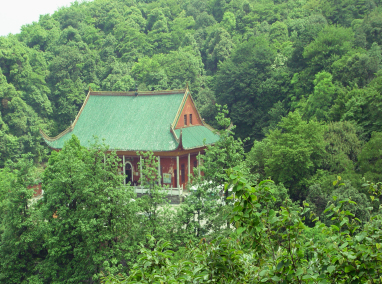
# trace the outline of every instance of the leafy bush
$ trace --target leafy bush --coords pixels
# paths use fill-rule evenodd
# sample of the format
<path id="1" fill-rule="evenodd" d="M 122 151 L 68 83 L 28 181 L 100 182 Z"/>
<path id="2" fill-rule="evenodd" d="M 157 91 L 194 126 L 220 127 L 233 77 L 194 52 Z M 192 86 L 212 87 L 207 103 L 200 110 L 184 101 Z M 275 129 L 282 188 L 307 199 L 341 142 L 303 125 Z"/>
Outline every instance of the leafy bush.
<path id="1" fill-rule="evenodd" d="M 250 185 L 243 174 L 236 168 L 228 172 L 230 181 L 226 186 L 232 185 L 236 197 L 230 196 L 235 200 L 232 221 L 236 228 L 230 238 L 219 238 L 207 243 L 204 238 L 197 245 L 189 244 L 182 250 L 183 258 L 173 260 L 174 251 L 166 250 L 170 243 L 162 242 L 153 250 L 141 249 L 142 254 L 127 278 L 110 276 L 103 279 L 104 283 L 269 283 L 380 283 L 382 279 L 381 271 L 382 259 L 381 247 L 382 235 L 382 218 L 380 214 L 370 218 L 364 226 L 360 227 L 361 221 L 352 213 L 346 209 L 348 205 L 356 205 L 354 201 L 347 199 L 337 202 L 336 197 L 324 212 L 333 223 L 327 227 L 316 218 L 314 228 L 307 228 L 304 224 L 305 216 L 309 211 L 309 205 L 305 201 L 302 207 L 296 207 L 289 198 L 276 210 L 261 205 L 260 201 L 266 202 L 274 199 L 270 185 L 273 181 L 265 180 L 254 186 Z M 377 195 L 381 189 L 371 184 L 371 188 Z"/>

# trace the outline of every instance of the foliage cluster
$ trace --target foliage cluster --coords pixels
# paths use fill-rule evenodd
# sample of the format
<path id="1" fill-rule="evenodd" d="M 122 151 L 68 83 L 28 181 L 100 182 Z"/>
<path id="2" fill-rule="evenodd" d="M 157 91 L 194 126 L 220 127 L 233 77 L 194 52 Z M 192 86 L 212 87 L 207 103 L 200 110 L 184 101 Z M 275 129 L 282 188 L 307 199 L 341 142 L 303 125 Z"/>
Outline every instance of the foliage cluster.
<path id="1" fill-rule="evenodd" d="M 381 2 L 372 0 L 309 1 L 201 0 L 97 0 L 90 2 L 74 3 L 23 27 L 20 34 L 0 38 L 0 268 L 0 281 L 6 283 L 97 282 L 102 271 L 114 275 L 122 272 L 122 281 L 205 282 L 261 281 L 279 283 L 283 281 L 301 283 L 378 283 L 380 275 L 380 194 L 382 133 Z M 183 88 L 188 84 L 204 119 L 220 130 L 221 140 L 213 147 L 208 147 L 201 169 L 206 176 L 195 178 L 196 190 L 176 211 L 170 208 L 156 183 L 156 160 L 151 154 L 145 154 L 144 170 L 150 195 L 138 200 L 129 189 L 121 190 L 117 158 L 106 153 L 107 148 L 97 145 L 91 149 L 84 149 L 74 137 L 60 153 L 52 153 L 43 176 L 45 196 L 32 205 L 33 185 L 37 180 L 32 165 L 47 160 L 49 153 L 39 133 L 39 129 L 53 136 L 65 129 L 75 117 L 89 89 L 121 91 Z M 369 200 L 365 181 L 374 182 L 372 189 L 376 196 Z M 221 190 L 226 198 L 234 191 L 235 199 L 221 199 Z M 225 174 L 231 167 L 237 167 L 230 177 Z M 311 213 L 321 221 L 313 221 L 306 217 Z M 236 127 L 224 116 L 228 111 Z M 232 182 L 232 187 L 221 188 L 225 182 Z M 221 114 L 215 102 L 225 106 Z M 142 257 L 136 262 L 141 242 Z M 258 182 L 273 179 L 274 184 Z M 238 228 L 232 237 L 233 226 Z"/>
<path id="2" fill-rule="evenodd" d="M 41 15 L 39 21 L 23 26 L 20 33 L 0 38 L 0 168 L 8 158 L 15 160 L 23 153 L 32 152 L 35 162 L 46 159 L 48 151 L 39 134 L 39 128 L 53 136 L 65 129 L 75 117 L 89 88 L 96 90 L 127 91 L 135 89 L 136 84 L 139 90 L 184 88 L 188 83 L 203 117 L 212 125 L 217 112 L 215 102 L 228 106 L 238 137 L 262 140 L 288 113 L 298 109 L 305 121 L 315 118 L 322 123 L 353 121 L 362 140 L 369 140 L 373 131 L 379 131 L 382 124 L 380 110 L 381 71 L 380 2 L 352 0 L 295 1 L 215 0 L 208 1 L 192 0 L 160 0 L 154 1 L 96 0 L 87 2 L 75 2 L 68 7 L 63 7 L 51 15 Z"/>
<path id="3" fill-rule="evenodd" d="M 31 186 L 36 182 L 31 175 L 33 160 L 26 157 L 7 167 L 0 173 L 5 182 L 2 188 L 5 199 L 2 205 L 2 229 L 0 249 L 1 260 L 0 264 L 1 268 L 0 279 L 1 283 L 56 283 L 60 282 L 77 283 L 84 281 L 96 280 L 100 271 L 121 272 L 121 259 L 129 260 L 134 253 L 137 241 L 133 232 L 139 223 L 136 204 L 132 202 L 133 191 L 121 189 L 121 177 L 118 170 L 118 162 L 114 155 L 106 155 L 106 147 L 96 145 L 90 150 L 81 146 L 77 138 L 73 137 L 60 152 L 53 152 L 43 175 L 43 188 L 44 194 L 41 199 L 32 198 L 34 190 Z"/>
<path id="4" fill-rule="evenodd" d="M 379 183 L 370 185 L 373 196 L 370 201 L 355 188 L 337 178 L 330 196 L 324 195 L 317 184 L 313 195 L 307 196 L 314 200 L 312 210 L 305 200 L 302 206 L 290 199 L 284 186 L 268 180 L 257 182 L 260 175 L 251 173 L 246 167 L 250 161 L 244 159 L 243 141 L 234 139 L 232 127 L 220 130 L 221 139 L 213 146 L 207 148 L 203 168 L 206 174 L 202 177 L 195 176 L 196 189 L 177 210 L 169 206 L 162 188 L 158 186 L 158 165 L 152 153 L 139 153 L 144 157 L 141 183 L 150 190 L 148 195 L 138 199 L 130 187 L 123 187 L 119 162 L 113 153 L 109 154 L 106 146 L 96 144 L 90 149 L 83 148 L 75 136 L 67 142 L 63 150 L 52 154 L 43 175 L 44 197 L 38 201 L 32 199 L 33 189 L 29 187 L 36 180 L 33 175 L 33 161 L 27 156 L 1 170 L 1 204 L 0 283 L 57 283 L 61 282 L 118 283 L 238 283 L 257 282 L 280 283 L 380 283 L 380 264 L 381 223 L 379 197 L 382 191 Z M 323 126 L 315 120 L 306 124 L 296 112 L 281 121 L 286 130 L 297 121 L 301 127 L 295 134 L 304 135 L 304 126 L 316 130 Z M 219 125 L 228 127 L 231 123 L 225 109 L 217 116 Z M 307 147 L 303 152 L 297 147 L 294 151 L 303 157 L 314 147 L 308 144 L 298 144 Z M 275 140 L 282 142 L 276 152 L 294 153 L 281 147 L 289 144 L 281 138 Z M 276 129 L 269 132 L 279 136 L 290 132 Z M 328 151 L 325 147 L 321 147 L 323 155 Z M 318 216 L 310 221 L 309 216 Z"/>
<path id="5" fill-rule="evenodd" d="M 110 276 L 104 279 L 104 283 L 300 283 L 378 283 L 382 282 L 381 267 L 381 215 L 379 214 L 364 223 L 346 208 L 346 204 L 356 204 L 350 199 L 342 200 L 337 204 L 331 203 L 324 212 L 332 221 L 332 226 L 326 226 L 315 218 L 315 228 L 309 230 L 304 223 L 306 214 L 309 210 L 309 204 L 305 203 L 303 207 L 295 206 L 288 197 L 281 206 L 275 210 L 261 204 L 261 201 L 269 201 L 274 199 L 270 180 L 265 180 L 252 187 L 238 167 L 229 171 L 229 182 L 226 186 L 232 184 L 235 195 L 230 197 L 235 201 L 232 220 L 236 229 L 229 238 L 219 238 L 209 242 L 203 239 L 196 245 L 191 244 L 182 249 L 182 259 L 174 259 L 174 252 L 168 249 L 169 242 L 160 242 L 154 250 L 141 249 L 142 254 L 128 277 Z M 320 238 L 312 238 L 311 230 L 318 234 Z"/>
<path id="6" fill-rule="evenodd" d="M 235 166 L 245 157 L 246 162 L 242 169 L 251 173 L 254 180 L 271 177 L 279 187 L 287 187 L 292 200 L 301 202 L 307 198 L 316 214 L 320 214 L 333 194 L 330 182 L 340 174 L 348 184 L 344 196 L 357 195 L 359 200 L 366 200 L 360 177 L 376 182 L 382 179 L 380 168 L 381 117 L 382 63 L 380 32 L 381 28 L 381 7 L 378 1 L 296 1 L 212 0 L 208 2 L 197 0 L 167 0 L 149 1 L 97 0 L 90 2 L 74 2 L 71 6 L 61 8 L 52 15 L 42 15 L 38 21 L 23 27 L 20 34 L 0 38 L 0 168 L 10 159 L 15 162 L 24 153 L 31 153 L 35 162 L 46 161 L 49 152 L 39 133 L 39 129 L 53 136 L 66 128 L 75 117 L 89 88 L 96 90 L 126 91 L 135 89 L 148 90 L 183 88 L 188 83 L 201 114 L 208 122 L 217 128 L 222 127 L 213 120 L 219 110 L 215 103 L 227 106 L 232 122 L 236 125 L 235 136 L 228 134 L 227 145 L 235 138 L 242 149 L 230 157 L 229 167 Z M 218 173 L 213 183 L 224 183 L 225 174 L 217 158 L 212 166 L 202 170 Z"/>
<path id="7" fill-rule="evenodd" d="M 215 236 L 221 231 L 225 220 L 221 215 L 227 211 L 223 202 L 215 204 L 219 196 L 193 194 L 177 208 L 169 206 L 166 190 L 158 185 L 158 163 L 152 153 L 138 153 L 143 156 L 141 185 L 148 189 L 148 194 L 138 198 L 131 186 L 123 186 L 120 161 L 105 145 L 95 144 L 89 149 L 81 146 L 77 137 L 73 136 L 60 152 L 53 152 L 42 175 L 42 188 L 44 192 L 42 198 L 34 198 L 34 184 L 39 182 L 34 171 L 32 155 L 26 155 L 16 163 L 9 161 L 6 167 L 0 170 L 0 216 L 0 283 L 78 283 L 82 282 L 97 283 L 102 273 L 127 275 L 140 252 L 140 246 L 148 250 L 154 249 L 159 239 L 172 241 L 172 249 L 176 250 L 189 242 L 196 242 L 200 237 L 213 231 Z"/>

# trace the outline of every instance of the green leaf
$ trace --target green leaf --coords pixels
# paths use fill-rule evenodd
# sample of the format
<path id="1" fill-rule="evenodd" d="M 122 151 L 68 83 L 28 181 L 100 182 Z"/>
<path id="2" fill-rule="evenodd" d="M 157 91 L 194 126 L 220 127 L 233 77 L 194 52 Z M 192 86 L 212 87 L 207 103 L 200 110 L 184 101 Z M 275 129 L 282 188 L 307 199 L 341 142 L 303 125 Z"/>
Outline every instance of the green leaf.
<path id="1" fill-rule="evenodd" d="M 266 183 L 275 183 L 271 180 L 264 180 L 262 181 L 257 185 L 261 186 Z"/>
<path id="2" fill-rule="evenodd" d="M 339 231 L 339 228 L 335 225 L 331 225 L 331 227 L 337 231 Z"/>
<path id="3" fill-rule="evenodd" d="M 239 227 L 236 231 L 237 234 L 239 235 L 243 233 L 243 232 L 247 229 L 243 227 Z"/>
<path id="4" fill-rule="evenodd" d="M 279 270 L 281 270 L 284 266 L 284 261 L 280 261 L 278 264 L 276 269 Z"/>
<path id="5" fill-rule="evenodd" d="M 298 276 L 299 276 L 304 273 L 304 269 L 302 268 L 298 268 L 295 275 Z"/>
<path id="6" fill-rule="evenodd" d="M 348 273 L 354 270 L 355 270 L 353 266 L 346 266 L 345 269 L 345 273 Z"/>
<path id="7" fill-rule="evenodd" d="M 332 265 L 328 267 L 327 270 L 330 274 L 331 273 L 335 270 L 336 267 Z"/>
<path id="8" fill-rule="evenodd" d="M 348 246 L 348 242 L 344 242 L 346 243 L 343 243 L 340 247 L 341 250 Z"/>
<path id="9" fill-rule="evenodd" d="M 268 270 L 262 270 L 259 274 L 259 276 L 265 276 L 268 272 Z"/>

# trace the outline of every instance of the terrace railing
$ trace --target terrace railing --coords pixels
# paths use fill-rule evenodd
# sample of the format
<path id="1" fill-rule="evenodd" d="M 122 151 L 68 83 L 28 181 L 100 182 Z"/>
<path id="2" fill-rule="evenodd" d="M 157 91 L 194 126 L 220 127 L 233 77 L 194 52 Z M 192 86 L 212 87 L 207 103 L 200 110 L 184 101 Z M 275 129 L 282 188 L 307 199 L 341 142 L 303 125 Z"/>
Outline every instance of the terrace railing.
<path id="1" fill-rule="evenodd" d="M 168 188 L 166 187 L 161 190 L 161 192 L 167 193 L 167 195 L 174 196 L 182 196 L 184 192 L 183 187 L 177 188 L 170 187 Z M 149 189 L 144 187 L 145 186 L 133 186 L 134 192 L 138 194 L 144 194 L 149 192 Z"/>

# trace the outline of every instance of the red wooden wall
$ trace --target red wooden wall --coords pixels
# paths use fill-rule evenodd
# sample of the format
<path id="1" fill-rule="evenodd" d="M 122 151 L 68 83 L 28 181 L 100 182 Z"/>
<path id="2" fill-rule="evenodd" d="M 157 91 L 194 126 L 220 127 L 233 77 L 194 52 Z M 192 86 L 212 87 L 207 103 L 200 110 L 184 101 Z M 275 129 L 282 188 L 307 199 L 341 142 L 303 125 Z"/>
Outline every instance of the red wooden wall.
<path id="1" fill-rule="evenodd" d="M 162 185 L 166 185 L 176 188 L 176 172 L 177 168 L 176 157 L 160 157 L 161 177 L 161 181 Z M 179 157 L 179 182 L 180 186 L 182 185 L 184 189 L 189 181 L 188 174 L 188 155 Z M 138 164 L 139 160 L 140 160 L 138 156 L 134 157 L 125 157 L 125 162 L 130 162 L 133 167 L 133 185 L 138 185 L 140 177 L 140 168 Z M 190 154 L 190 174 L 193 175 L 194 173 L 193 168 L 194 170 L 194 165 L 197 165 L 197 153 Z M 171 174 L 171 178 L 172 184 L 163 184 L 163 173 Z M 120 167 L 121 175 L 123 171 L 123 167 Z M 122 162 L 122 158 L 120 156 L 121 160 Z"/>
<path id="2" fill-rule="evenodd" d="M 192 114 L 192 126 L 197 125 L 202 125 L 202 122 L 200 117 L 199 116 L 195 106 L 192 101 L 190 96 L 189 96 L 186 101 L 183 109 L 180 116 L 176 126 L 175 129 L 190 126 L 190 114 Z M 184 115 L 187 115 L 187 125 L 184 124 Z"/>

